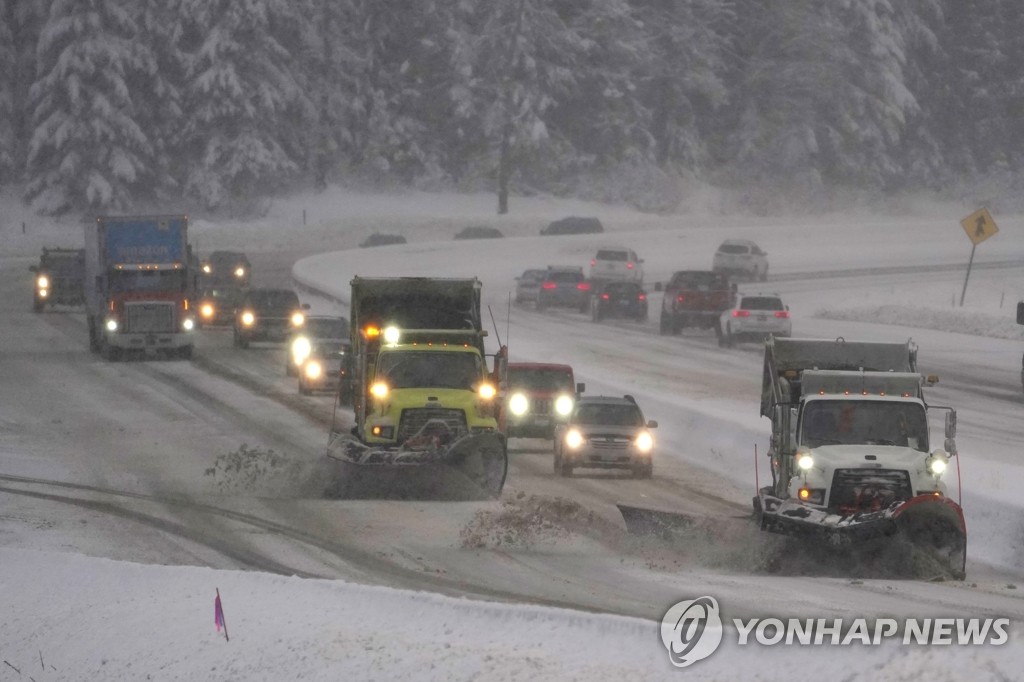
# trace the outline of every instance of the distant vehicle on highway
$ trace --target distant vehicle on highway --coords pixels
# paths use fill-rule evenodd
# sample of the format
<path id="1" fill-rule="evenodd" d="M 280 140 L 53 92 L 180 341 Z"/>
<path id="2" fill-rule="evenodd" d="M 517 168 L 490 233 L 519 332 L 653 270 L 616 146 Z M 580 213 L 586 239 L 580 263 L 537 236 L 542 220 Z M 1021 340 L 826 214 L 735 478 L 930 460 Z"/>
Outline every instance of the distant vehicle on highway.
<path id="1" fill-rule="evenodd" d="M 527 269 L 516 280 L 515 303 L 537 302 L 539 292 L 546 273 L 546 269 Z"/>
<path id="2" fill-rule="evenodd" d="M 454 239 L 458 240 L 479 239 L 502 238 L 504 237 L 503 233 L 497 228 L 488 226 L 467 226 L 454 235 Z"/>
<path id="3" fill-rule="evenodd" d="M 762 341 L 768 336 L 787 337 L 792 336 L 792 323 L 788 306 L 784 304 L 779 294 L 758 294 L 738 294 L 734 306 L 724 311 L 720 317 L 718 331 L 719 345 L 731 348 L 737 341 L 752 340 Z"/>
<path id="4" fill-rule="evenodd" d="M 574 308 L 583 313 L 588 311 L 590 296 L 590 284 L 586 280 L 581 267 L 565 266 L 549 266 L 541 283 L 536 305 L 538 312 L 551 307 Z"/>
<path id="5" fill-rule="evenodd" d="M 284 343 L 291 333 L 305 324 L 305 310 L 309 310 L 309 304 L 301 304 L 296 293 L 290 289 L 254 288 L 247 291 L 239 305 L 235 318 L 234 329 L 234 346 L 241 348 L 248 348 L 251 342 L 260 341 Z"/>
<path id="6" fill-rule="evenodd" d="M 709 271 L 676 271 L 665 286 L 660 317 L 660 334 L 678 334 L 685 327 L 697 327 L 705 329 L 715 329 L 722 312 L 731 307 L 735 288 L 726 275 Z"/>
<path id="7" fill-rule="evenodd" d="M 402 235 L 375 233 L 366 238 L 359 246 L 365 248 L 390 245 L 403 244 L 407 243 L 406 238 Z"/>
<path id="8" fill-rule="evenodd" d="M 234 287 L 224 287 L 222 288 L 210 288 L 200 291 L 197 297 L 197 308 L 199 321 L 202 326 L 231 326 L 234 322 L 236 311 L 244 296 L 244 290 Z"/>
<path id="9" fill-rule="evenodd" d="M 717 273 L 722 273 L 737 278 L 762 281 L 767 280 L 768 266 L 767 254 L 753 241 L 742 239 L 730 239 L 724 241 L 718 248 L 713 257 L 712 270 Z"/>
<path id="10" fill-rule="evenodd" d="M 338 347 L 343 342 L 347 343 L 349 339 L 349 324 L 347 319 L 337 316 L 307 316 L 302 327 L 296 329 L 291 333 L 287 344 L 288 350 L 286 361 L 286 376 L 301 376 L 304 363 L 308 360 L 312 352 L 319 346 L 333 346 Z"/>
<path id="11" fill-rule="evenodd" d="M 599 233 L 605 232 L 602 224 L 596 217 L 584 217 L 570 216 L 550 223 L 539 232 L 543 236 L 566 235 L 578 234 Z"/>
<path id="12" fill-rule="evenodd" d="M 47 248 L 43 247 L 38 265 L 29 266 L 29 270 L 35 274 L 33 305 L 33 312 L 42 312 L 46 306 L 61 305 L 83 305 L 85 300 L 84 294 L 85 249 Z"/>
<path id="13" fill-rule="evenodd" d="M 636 252 L 626 247 L 601 247 L 591 261 L 588 279 L 593 282 L 608 281 L 625 281 L 642 283 L 644 278 L 643 265 L 643 260 L 637 256 Z"/>
<path id="14" fill-rule="evenodd" d="M 218 250 L 210 253 L 208 257 L 202 260 L 200 270 L 200 287 L 207 288 L 248 287 L 251 280 L 251 265 L 247 257 L 244 253 L 236 251 Z"/>
<path id="15" fill-rule="evenodd" d="M 648 303 L 646 291 L 636 282 L 624 282 L 608 282 L 595 289 L 591 298 L 591 317 L 594 322 L 599 322 L 607 318 L 621 318 L 643 322 L 648 319 Z"/>

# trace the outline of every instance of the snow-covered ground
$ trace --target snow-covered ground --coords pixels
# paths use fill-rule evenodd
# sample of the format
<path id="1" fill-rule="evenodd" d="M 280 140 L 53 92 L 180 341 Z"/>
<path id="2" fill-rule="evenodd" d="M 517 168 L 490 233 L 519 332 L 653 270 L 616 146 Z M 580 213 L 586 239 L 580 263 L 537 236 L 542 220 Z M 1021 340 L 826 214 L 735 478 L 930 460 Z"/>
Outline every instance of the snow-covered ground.
<path id="1" fill-rule="evenodd" d="M 655 314 L 647 328 L 592 324 L 583 317 L 505 308 L 515 275 L 528 267 L 553 263 L 586 266 L 597 244 L 628 244 L 644 257 L 649 281 L 664 280 L 674 269 L 708 268 L 714 247 L 725 237 L 752 237 L 768 251 L 773 281 L 761 286 L 779 291 L 791 305 L 797 334 L 897 339 L 913 336 L 920 345 L 922 366 L 937 365 L 966 391 L 937 387 L 934 400 L 959 408 L 970 562 L 1008 575 L 1005 591 L 992 586 L 973 597 L 981 614 L 1021 611 L 1015 589 L 1024 552 L 1023 505 L 1018 498 L 1024 475 L 1018 452 L 1024 427 L 1006 386 L 1019 401 L 1021 335 L 1012 320 L 1016 301 L 1024 297 L 1024 217 L 995 216 L 1002 232 L 978 248 L 964 308 L 956 307 L 971 246 L 957 222 L 975 206 L 922 206 L 892 218 L 869 214 L 781 220 L 724 217 L 699 212 L 678 216 L 648 216 L 622 209 L 543 199 L 514 199 L 510 216 L 495 217 L 493 197 L 409 194 L 377 197 L 336 192 L 277 202 L 267 219 L 246 224 L 195 222 L 192 240 L 203 250 L 239 246 L 251 254 L 304 257 L 291 272 L 298 284 L 344 301 L 352 275 L 481 276 L 487 301 L 509 341 L 513 359 L 541 359 L 564 353 L 590 391 L 636 393 L 649 416 L 660 420 L 659 443 L 665 458 L 705 469 L 732 500 L 748 495 L 751 446 L 766 442 L 767 426 L 756 414 L 761 359 L 755 346 L 723 351 L 704 337 L 658 338 Z M 776 679 L 782 670 L 845 679 L 1017 679 L 1024 666 L 1024 649 L 1016 639 L 1001 647 L 738 647 L 728 638 L 716 655 L 682 672 L 673 669 L 651 621 L 542 606 L 484 602 L 384 587 L 194 567 L 133 564 L 54 551 L 52 534 L 43 552 L 22 536 L 13 548 L 0 533 L 0 679 L 226 679 L 236 680 L 321 679 L 638 679 Z M 0 225 L 3 268 L 25 267 L 43 246 L 76 246 L 82 238 L 76 222 L 50 223 L 11 205 Z M 877 585 L 864 595 L 866 617 L 884 616 L 888 589 L 903 593 L 896 616 L 932 615 L 962 596 L 945 600 L 941 592 Z M 604 236 L 536 238 L 537 231 L 550 220 L 570 214 L 600 216 L 609 232 Z M 828 607 L 845 585 L 809 578 L 785 589 L 806 591 L 799 608 Z M 759 577 L 724 574 L 711 580 L 722 600 L 770 585 Z M 506 232 L 504 241 L 451 242 L 451 235 L 467 224 L 491 224 Z M 407 246 L 353 249 L 374 230 L 407 234 Z M 213 629 L 213 596 L 218 588 L 223 598 L 231 642 Z M 694 598 L 701 584 L 681 578 L 680 599 Z M 12 410 L 0 405 L 0 428 L 16 431 Z M 0 473 L 22 453 L 0 450 Z M 836 270 L 851 272 L 808 280 L 805 274 Z M 8 501 L 0 491 L 0 518 Z M 916 269 L 944 265 L 949 271 Z"/>

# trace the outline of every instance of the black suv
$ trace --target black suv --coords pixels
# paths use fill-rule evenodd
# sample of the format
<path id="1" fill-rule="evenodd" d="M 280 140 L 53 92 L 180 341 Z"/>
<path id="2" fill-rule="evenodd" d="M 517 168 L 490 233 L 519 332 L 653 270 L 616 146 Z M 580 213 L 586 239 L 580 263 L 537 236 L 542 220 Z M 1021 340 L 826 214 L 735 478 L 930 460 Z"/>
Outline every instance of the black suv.
<path id="1" fill-rule="evenodd" d="M 594 294 L 591 304 L 592 321 L 598 322 L 606 318 L 622 318 L 645 322 L 648 318 L 648 304 L 646 292 L 640 285 L 634 282 L 608 282 L 599 288 Z"/>
<path id="2" fill-rule="evenodd" d="M 581 267 L 561 267 L 549 266 L 538 290 L 536 307 L 538 311 L 542 311 L 549 307 L 562 307 L 575 308 L 582 313 L 587 312 L 590 301 L 590 283 L 586 281 Z"/>
<path id="3" fill-rule="evenodd" d="M 234 346 L 246 349 L 252 341 L 285 342 L 293 331 L 304 326 L 305 320 L 304 310 L 309 310 L 309 304 L 301 304 L 296 293 L 289 289 L 256 288 L 248 290 L 239 305 L 235 316 L 234 329 Z"/>
<path id="4" fill-rule="evenodd" d="M 201 263 L 201 283 L 204 288 L 245 287 L 249 286 L 251 278 L 251 265 L 247 257 L 244 253 L 232 251 L 214 251 Z"/>

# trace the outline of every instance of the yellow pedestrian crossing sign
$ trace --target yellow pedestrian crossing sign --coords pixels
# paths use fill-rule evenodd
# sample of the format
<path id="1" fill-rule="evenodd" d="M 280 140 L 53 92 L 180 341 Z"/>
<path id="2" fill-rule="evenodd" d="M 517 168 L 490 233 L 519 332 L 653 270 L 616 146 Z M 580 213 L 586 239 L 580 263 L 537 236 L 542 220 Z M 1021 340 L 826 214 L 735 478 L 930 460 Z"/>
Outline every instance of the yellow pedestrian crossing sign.
<path id="1" fill-rule="evenodd" d="M 965 232 L 975 246 L 998 232 L 998 227 L 986 207 L 978 210 L 961 220 L 961 224 Z"/>

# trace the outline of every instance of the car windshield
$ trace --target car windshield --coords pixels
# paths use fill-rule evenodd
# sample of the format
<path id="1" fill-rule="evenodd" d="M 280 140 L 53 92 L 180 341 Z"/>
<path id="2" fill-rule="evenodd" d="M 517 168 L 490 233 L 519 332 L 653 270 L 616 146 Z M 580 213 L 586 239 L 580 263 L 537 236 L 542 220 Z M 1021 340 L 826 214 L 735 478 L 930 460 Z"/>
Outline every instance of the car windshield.
<path id="1" fill-rule="evenodd" d="M 596 260 L 605 261 L 617 261 L 624 262 L 628 261 L 628 254 L 626 251 L 616 250 L 599 250 L 596 256 Z"/>
<path id="2" fill-rule="evenodd" d="M 739 307 L 742 309 L 752 310 L 783 311 L 785 307 L 780 299 L 775 297 L 744 297 Z"/>
<path id="3" fill-rule="evenodd" d="M 886 401 L 814 400 L 805 407 L 802 415 L 800 443 L 812 448 L 827 445 L 892 445 L 908 447 L 924 452 L 928 451 L 927 423 L 924 409 L 919 403 Z"/>
<path id="4" fill-rule="evenodd" d="M 65 255 L 55 256 L 51 254 L 45 261 L 43 268 L 48 271 L 57 275 L 70 275 L 81 274 L 84 269 L 84 261 L 81 256 Z"/>
<path id="5" fill-rule="evenodd" d="M 514 368 L 510 367 L 508 371 L 508 382 L 511 387 L 550 391 L 565 390 L 570 392 L 574 390 L 573 376 L 571 372 L 565 369 L 553 368 Z"/>
<path id="6" fill-rule="evenodd" d="M 537 282 L 543 279 L 545 275 L 545 272 L 541 270 L 526 270 L 519 279 L 532 282 Z"/>
<path id="7" fill-rule="evenodd" d="M 585 403 L 578 405 L 573 421 L 582 425 L 633 426 L 643 426 L 642 415 L 636 406 L 628 404 Z"/>
<path id="8" fill-rule="evenodd" d="M 378 361 L 377 377 L 386 382 L 390 389 L 415 388 L 441 388 L 475 390 L 484 375 L 480 357 L 476 353 L 458 352 L 402 351 L 381 352 Z"/>
<path id="9" fill-rule="evenodd" d="M 729 244 L 724 244 L 719 247 L 718 252 L 725 254 L 747 254 L 749 251 L 749 247 L 745 245 Z"/>
<path id="10" fill-rule="evenodd" d="M 583 278 L 582 273 L 567 271 L 549 273 L 547 279 L 548 281 L 573 283 L 581 281 Z"/>
<path id="11" fill-rule="evenodd" d="M 110 290 L 115 292 L 150 291 L 174 292 L 186 291 L 187 287 L 186 273 L 181 270 L 150 270 L 144 271 L 121 270 L 111 272 L 109 276 Z"/>
<path id="12" fill-rule="evenodd" d="M 718 273 L 708 272 L 686 272 L 682 273 L 677 273 L 673 278 L 672 282 L 675 287 L 687 287 L 695 289 L 709 289 L 713 288 L 724 289 L 728 288 L 728 281 L 726 277 Z"/>
<path id="13" fill-rule="evenodd" d="M 348 335 L 348 322 L 342 318 L 307 318 L 304 327 L 304 331 L 307 336 L 315 338 L 345 339 Z"/>
<path id="14" fill-rule="evenodd" d="M 292 291 L 264 291 L 260 292 L 253 292 L 251 299 L 253 305 L 259 308 L 279 309 L 288 308 L 295 308 L 299 307 L 299 302 L 297 296 Z"/>

